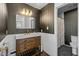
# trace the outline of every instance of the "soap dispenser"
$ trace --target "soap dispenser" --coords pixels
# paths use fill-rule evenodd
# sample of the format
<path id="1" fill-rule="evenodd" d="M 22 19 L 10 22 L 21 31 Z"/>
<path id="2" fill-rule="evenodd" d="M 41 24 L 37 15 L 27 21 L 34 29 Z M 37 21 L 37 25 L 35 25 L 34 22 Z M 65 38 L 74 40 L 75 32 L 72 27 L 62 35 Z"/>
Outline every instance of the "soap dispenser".
<path id="1" fill-rule="evenodd" d="M 49 30 L 49 27 L 47 25 L 46 29 Z"/>
<path id="2" fill-rule="evenodd" d="M 43 29 L 41 29 L 41 32 L 43 32 Z"/>

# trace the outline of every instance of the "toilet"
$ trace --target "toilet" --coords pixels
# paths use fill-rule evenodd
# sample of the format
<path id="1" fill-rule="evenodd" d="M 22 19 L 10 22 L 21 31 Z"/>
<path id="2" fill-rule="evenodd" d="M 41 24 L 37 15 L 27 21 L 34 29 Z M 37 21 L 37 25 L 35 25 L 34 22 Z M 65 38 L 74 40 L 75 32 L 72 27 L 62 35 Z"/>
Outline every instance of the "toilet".
<path id="1" fill-rule="evenodd" d="M 74 55 L 78 55 L 78 37 L 76 36 L 71 36 L 71 40 L 70 44 L 72 48 L 72 54 Z"/>

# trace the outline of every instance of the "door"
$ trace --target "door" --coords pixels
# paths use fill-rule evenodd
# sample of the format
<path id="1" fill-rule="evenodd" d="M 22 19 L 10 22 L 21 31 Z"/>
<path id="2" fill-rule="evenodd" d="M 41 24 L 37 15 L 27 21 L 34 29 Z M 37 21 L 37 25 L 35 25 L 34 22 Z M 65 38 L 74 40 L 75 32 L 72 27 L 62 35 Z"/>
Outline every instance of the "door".
<path id="1" fill-rule="evenodd" d="M 66 45 L 70 45 L 71 39 L 71 35 L 76 36 L 78 35 L 78 14 L 77 9 L 73 9 L 75 10 L 68 11 L 64 13 L 64 19 L 65 31 L 65 43 Z"/>
<path id="2" fill-rule="evenodd" d="M 58 28 L 57 26 L 58 30 L 57 28 L 58 32 L 58 36 L 57 34 L 58 38 L 58 47 L 59 47 L 64 44 L 64 19 L 62 18 L 58 18 L 58 22 L 57 20 Z"/>

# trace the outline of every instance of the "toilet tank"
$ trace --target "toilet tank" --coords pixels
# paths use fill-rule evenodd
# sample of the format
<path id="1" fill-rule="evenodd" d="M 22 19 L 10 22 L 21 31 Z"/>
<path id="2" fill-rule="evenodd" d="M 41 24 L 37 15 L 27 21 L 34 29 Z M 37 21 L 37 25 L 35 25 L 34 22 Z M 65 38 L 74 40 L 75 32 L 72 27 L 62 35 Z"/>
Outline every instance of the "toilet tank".
<path id="1" fill-rule="evenodd" d="M 71 42 L 74 46 L 78 46 L 78 36 L 71 36 Z"/>

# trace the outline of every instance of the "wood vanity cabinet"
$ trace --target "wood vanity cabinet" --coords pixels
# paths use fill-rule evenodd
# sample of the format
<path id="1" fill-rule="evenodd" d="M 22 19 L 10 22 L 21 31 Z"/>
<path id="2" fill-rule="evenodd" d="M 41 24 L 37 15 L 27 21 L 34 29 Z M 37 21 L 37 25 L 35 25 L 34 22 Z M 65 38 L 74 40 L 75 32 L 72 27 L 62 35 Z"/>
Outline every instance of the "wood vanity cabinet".
<path id="1" fill-rule="evenodd" d="M 29 50 L 37 47 L 40 49 L 41 52 L 41 37 L 39 36 L 36 37 L 32 37 L 28 38 L 18 39 L 16 41 L 16 55 L 20 55 L 19 54 Z"/>

